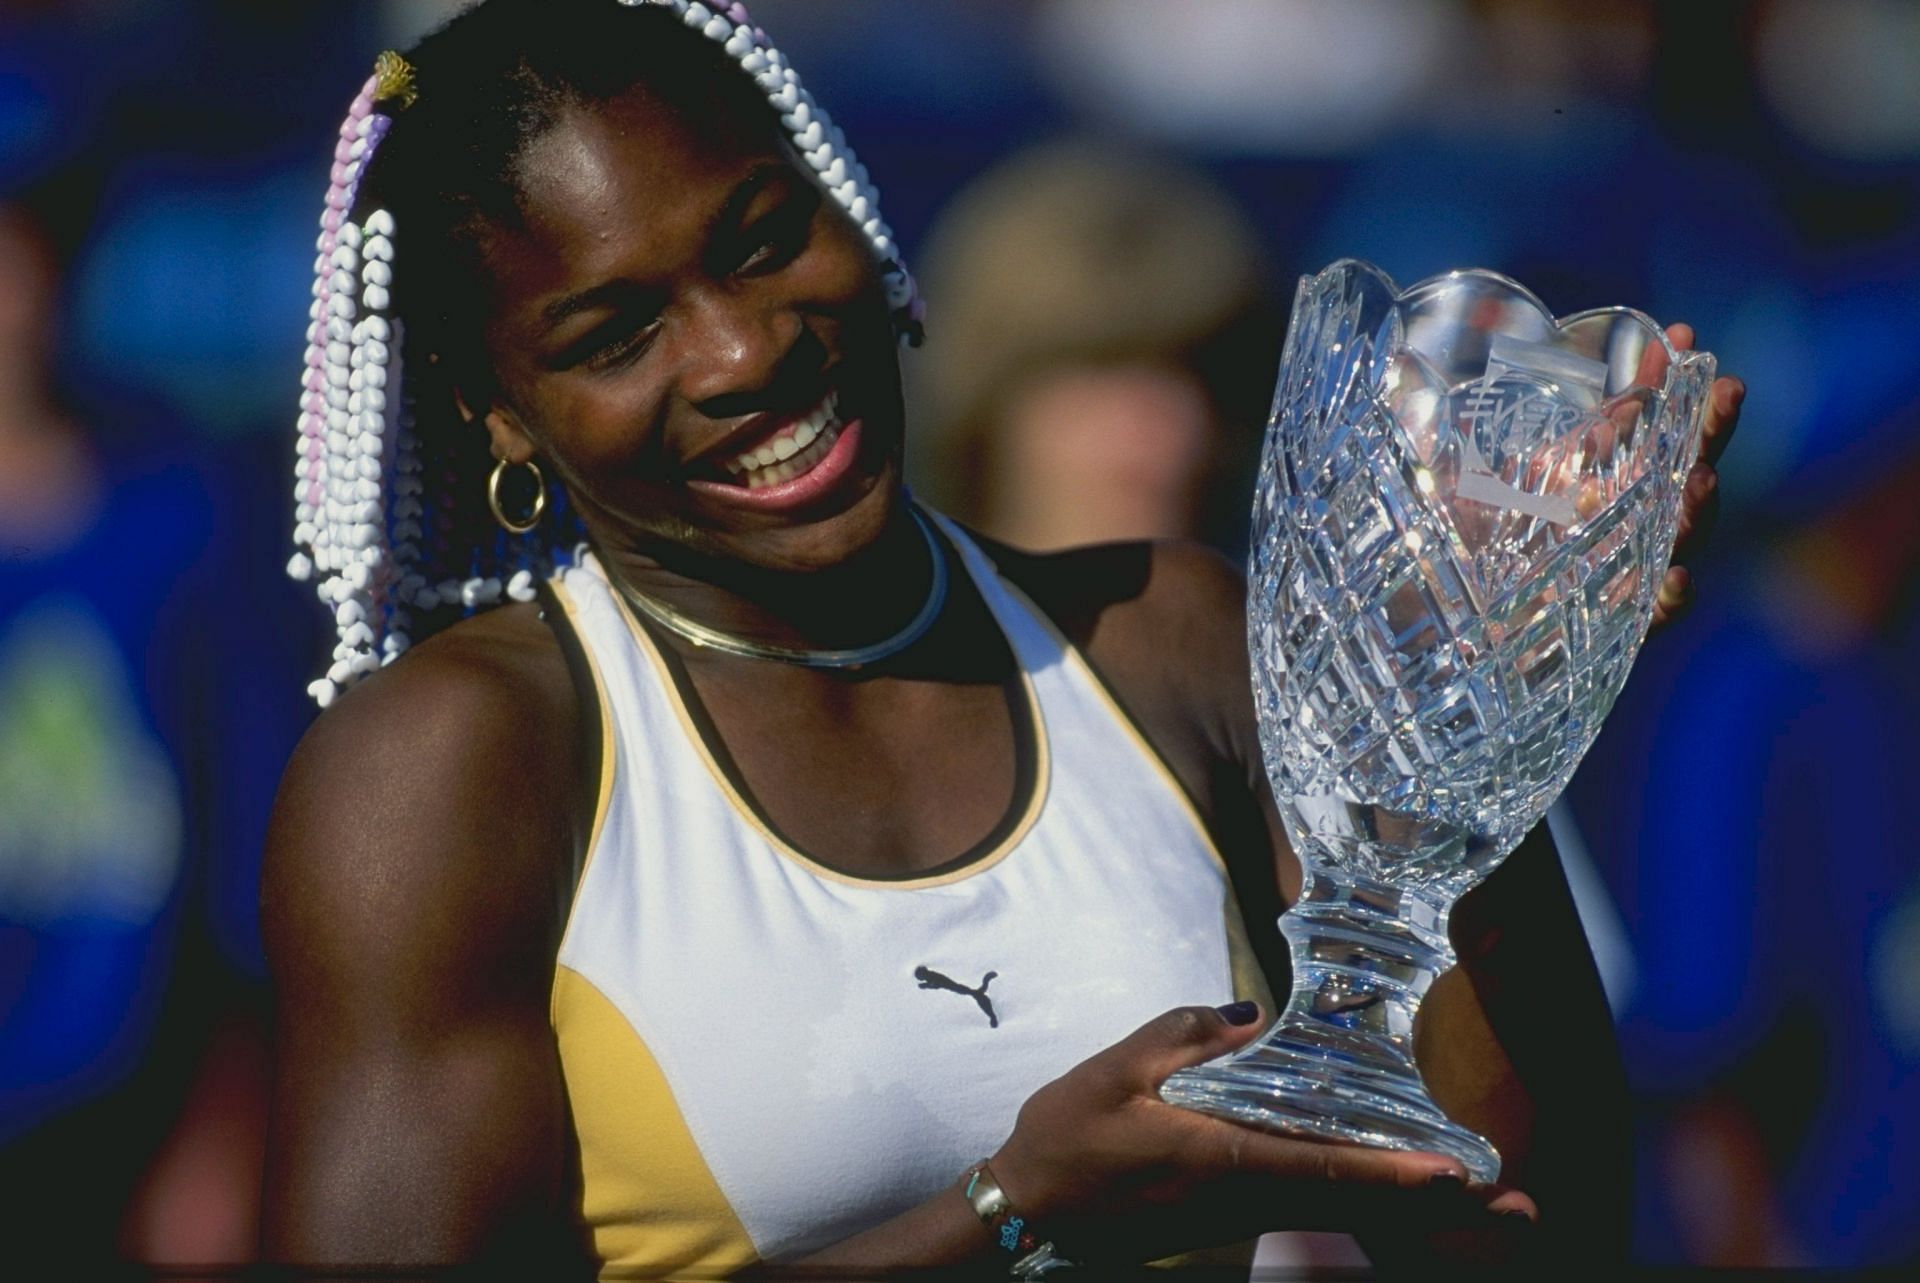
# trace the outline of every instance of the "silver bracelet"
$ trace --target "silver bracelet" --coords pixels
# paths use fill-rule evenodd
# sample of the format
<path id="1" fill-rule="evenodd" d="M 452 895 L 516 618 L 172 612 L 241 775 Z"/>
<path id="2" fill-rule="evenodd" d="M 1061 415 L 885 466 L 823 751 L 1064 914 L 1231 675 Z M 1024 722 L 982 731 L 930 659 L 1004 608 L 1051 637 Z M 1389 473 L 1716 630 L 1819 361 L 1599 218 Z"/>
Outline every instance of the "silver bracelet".
<path id="1" fill-rule="evenodd" d="M 1042 1241 L 1039 1236 L 1016 1211 L 984 1159 L 967 1170 L 963 1193 L 979 1220 L 994 1234 L 996 1243 L 1015 1258 L 1009 1270 L 1009 1277 L 1025 1281 L 1042 1279 L 1054 1270 L 1075 1267 L 1076 1263 L 1058 1254 L 1052 1241 Z"/>

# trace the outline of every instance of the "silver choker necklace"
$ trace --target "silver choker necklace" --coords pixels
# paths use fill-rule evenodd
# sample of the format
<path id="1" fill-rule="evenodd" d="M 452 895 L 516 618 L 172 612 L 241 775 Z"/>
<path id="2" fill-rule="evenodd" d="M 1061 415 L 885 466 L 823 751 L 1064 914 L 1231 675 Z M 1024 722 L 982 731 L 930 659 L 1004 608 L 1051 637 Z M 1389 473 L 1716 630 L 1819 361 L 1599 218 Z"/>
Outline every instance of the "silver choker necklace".
<path id="1" fill-rule="evenodd" d="M 949 587 L 949 574 L 945 557 L 928 522 L 915 505 L 907 509 L 927 546 L 932 566 L 929 594 L 917 614 L 898 632 L 869 646 L 847 649 L 819 649 L 782 646 L 743 638 L 700 624 L 680 612 L 621 583 L 617 585 L 623 598 L 654 623 L 699 647 L 741 657 L 777 661 L 817 669 L 855 669 L 878 662 L 904 650 L 923 637 L 942 611 Z"/>

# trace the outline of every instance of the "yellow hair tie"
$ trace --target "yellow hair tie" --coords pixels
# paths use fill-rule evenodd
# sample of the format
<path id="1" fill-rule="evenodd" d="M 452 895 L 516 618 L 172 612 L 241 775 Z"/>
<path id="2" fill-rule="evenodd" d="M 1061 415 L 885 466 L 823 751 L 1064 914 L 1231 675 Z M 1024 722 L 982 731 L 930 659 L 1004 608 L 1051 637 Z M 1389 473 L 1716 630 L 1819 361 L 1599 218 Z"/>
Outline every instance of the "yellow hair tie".
<path id="1" fill-rule="evenodd" d="M 401 110 L 409 108 L 418 100 L 414 69 L 403 56 L 393 50 L 380 53 L 375 61 L 376 101 L 384 102 L 391 101 Z"/>

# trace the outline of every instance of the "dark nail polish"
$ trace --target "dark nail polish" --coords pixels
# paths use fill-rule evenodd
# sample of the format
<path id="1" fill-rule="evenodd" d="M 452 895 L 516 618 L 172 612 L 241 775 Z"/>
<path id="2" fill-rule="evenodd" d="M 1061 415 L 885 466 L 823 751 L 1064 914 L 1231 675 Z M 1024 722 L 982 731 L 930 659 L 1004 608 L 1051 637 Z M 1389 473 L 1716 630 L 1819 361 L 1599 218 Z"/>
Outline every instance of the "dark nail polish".
<path id="1" fill-rule="evenodd" d="M 1253 1001 L 1240 1001 L 1219 1007 L 1215 1010 L 1229 1025 L 1242 1026 L 1252 1023 L 1259 1015 L 1259 1005 Z"/>
<path id="2" fill-rule="evenodd" d="M 1452 1172 L 1439 1172 L 1431 1176 L 1428 1181 L 1429 1188 L 1447 1192 L 1463 1191 L 1465 1187 L 1465 1180 L 1459 1175 Z"/>

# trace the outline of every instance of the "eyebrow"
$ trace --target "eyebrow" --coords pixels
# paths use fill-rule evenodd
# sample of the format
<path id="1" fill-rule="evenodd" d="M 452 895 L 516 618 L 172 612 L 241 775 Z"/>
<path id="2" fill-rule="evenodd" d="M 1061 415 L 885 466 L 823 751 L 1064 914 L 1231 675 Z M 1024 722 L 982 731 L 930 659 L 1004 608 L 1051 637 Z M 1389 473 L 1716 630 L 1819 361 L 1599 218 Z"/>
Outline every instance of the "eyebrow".
<path id="1" fill-rule="evenodd" d="M 543 309 L 542 318 L 549 332 L 576 315 L 603 306 L 612 305 L 633 293 L 634 287 L 630 282 L 614 279 L 562 298 Z M 753 169 L 733 190 L 709 224 L 707 234 L 710 241 L 715 230 L 739 220 L 745 209 L 759 193 L 774 183 L 790 175 L 790 166 L 774 162 L 764 162 Z"/>

